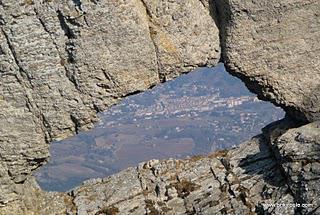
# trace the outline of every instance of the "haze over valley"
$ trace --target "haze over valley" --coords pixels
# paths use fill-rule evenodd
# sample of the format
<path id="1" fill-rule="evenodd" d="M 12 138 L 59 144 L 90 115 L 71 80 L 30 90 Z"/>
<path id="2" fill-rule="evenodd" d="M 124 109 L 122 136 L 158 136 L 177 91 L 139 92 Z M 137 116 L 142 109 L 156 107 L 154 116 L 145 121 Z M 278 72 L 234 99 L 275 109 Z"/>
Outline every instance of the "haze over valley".
<path id="1" fill-rule="evenodd" d="M 249 92 L 240 80 L 230 75 L 225 71 L 224 66 L 221 64 L 214 68 L 203 68 L 156 87 L 148 91 L 128 98 L 100 115 L 101 121 L 95 128 L 87 132 L 83 132 L 66 140 L 52 143 L 50 163 L 46 165 L 36 174 L 39 183 L 44 189 L 62 191 L 68 190 L 89 178 L 104 177 L 110 175 L 130 166 L 135 166 L 140 162 L 152 159 L 183 158 L 196 155 L 204 155 L 216 150 L 232 147 L 259 133 L 262 127 L 283 117 L 284 113 L 280 108 L 276 108 L 270 103 L 258 100 L 255 95 Z"/>

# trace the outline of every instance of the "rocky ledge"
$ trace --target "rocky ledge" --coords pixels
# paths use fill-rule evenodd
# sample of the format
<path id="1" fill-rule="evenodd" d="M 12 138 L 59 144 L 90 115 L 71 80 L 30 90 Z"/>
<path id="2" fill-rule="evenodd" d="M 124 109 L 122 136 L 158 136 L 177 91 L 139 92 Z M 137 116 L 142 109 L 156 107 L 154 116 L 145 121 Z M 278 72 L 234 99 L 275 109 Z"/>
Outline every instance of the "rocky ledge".
<path id="1" fill-rule="evenodd" d="M 320 133 L 319 129 L 320 111 L 320 58 L 320 2 L 316 0 L 285 0 L 280 2 L 275 0 L 161 0 L 157 1 L 147 0 L 0 0 L 0 7 L 0 161 L 0 214 L 315 214 L 319 214 L 320 176 Z M 89 129 L 97 119 L 96 114 L 116 103 L 122 98 L 142 91 L 200 66 L 214 66 L 220 61 L 224 62 L 229 72 L 243 80 L 249 89 L 261 98 L 272 102 L 286 111 L 287 117 L 266 127 L 261 134 L 233 149 L 216 152 L 206 157 L 196 157 L 186 160 L 150 161 L 107 178 L 90 180 L 68 193 L 44 192 L 37 186 L 32 173 L 46 162 L 49 156 L 49 142 L 73 135 L 81 130 Z"/>
<path id="2" fill-rule="evenodd" d="M 320 214 L 320 207 L 319 192 L 320 186 L 319 180 L 320 166 L 319 160 L 320 140 L 320 123 L 315 122 L 298 128 L 288 128 L 295 125 L 292 121 L 286 119 L 275 123 L 264 129 L 264 133 L 241 145 L 237 148 L 223 151 L 218 151 L 206 157 L 196 157 L 186 160 L 168 160 L 162 161 L 154 160 L 141 164 L 137 167 L 128 169 L 105 179 L 96 179 L 86 182 L 80 187 L 69 192 L 78 214 L 112 214 L 118 212 L 125 214 L 255 214 Z"/>

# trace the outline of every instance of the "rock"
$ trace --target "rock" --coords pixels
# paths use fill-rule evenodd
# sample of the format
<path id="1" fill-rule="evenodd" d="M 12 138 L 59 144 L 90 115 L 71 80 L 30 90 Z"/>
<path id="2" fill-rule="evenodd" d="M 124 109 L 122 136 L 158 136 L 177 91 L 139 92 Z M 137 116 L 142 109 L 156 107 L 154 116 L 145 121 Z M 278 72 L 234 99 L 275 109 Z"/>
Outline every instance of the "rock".
<path id="1" fill-rule="evenodd" d="M 215 65 L 220 56 L 219 36 L 219 32 L 215 25 L 214 18 L 208 19 L 210 12 L 206 6 L 199 0 L 172 1 L 164 0 L 159 1 L 147 0 L 142 0 L 145 6 L 149 17 L 150 25 L 149 23 L 150 34 L 155 46 L 160 74 L 160 80 L 167 80 L 177 76 L 182 72 L 190 71 L 196 67 L 210 65 Z"/>
<path id="2" fill-rule="evenodd" d="M 185 160 L 167 160 L 142 163 L 136 168 L 130 168 L 100 181 L 90 180 L 70 193 L 79 214 L 102 214 L 107 211 L 115 210 L 122 214 L 139 214 L 147 212 L 153 214 L 282 214 L 319 214 L 319 179 L 320 175 L 319 166 L 320 123 L 318 122 L 295 128 L 296 124 L 291 120 L 287 118 L 266 127 L 263 133 L 234 149 L 216 152 L 206 157 L 196 157 Z M 301 145 L 305 146 L 301 151 Z"/>
<path id="3" fill-rule="evenodd" d="M 109 177 L 99 183 L 89 181 L 71 192 L 74 204 L 78 209 L 78 214 L 102 214 L 107 211 L 116 210 L 121 214 L 143 214 L 147 211 L 151 214 L 251 214 L 259 212 L 263 214 L 269 213 L 274 214 L 294 214 L 294 208 L 278 208 L 267 204 L 295 204 L 293 196 L 288 192 L 289 188 L 273 153 L 268 142 L 261 134 L 235 149 L 215 152 L 207 157 L 196 157 L 185 160 L 177 160 L 171 159 L 158 162 L 149 162 L 140 164 L 137 168 L 131 168 Z"/>
<path id="4" fill-rule="evenodd" d="M 224 1 L 216 1 L 219 13 L 221 42 L 222 48 L 222 58 L 229 72 L 242 79 L 250 90 L 258 95 L 260 99 L 271 101 L 276 105 L 281 107 L 292 117 L 300 121 L 307 121 L 311 122 L 320 119 L 320 61 L 319 57 L 320 39 L 320 2 L 315 0 L 289 0 L 281 1 L 271 0 L 259 1 L 239 0 L 231 1 L 228 0 Z"/>
<path id="5" fill-rule="evenodd" d="M 320 75 L 319 66 L 320 23 L 319 16 L 320 2 L 316 0 L 287 0 L 283 1 L 215 0 L 119 0 L 115 1 L 105 0 L 79 1 L 71 0 L 1 0 L 0 5 L 0 176 L 0 214 L 189 214 L 319 214 L 319 122 L 302 125 L 320 119 L 319 84 Z M 262 134 L 233 149 L 216 152 L 209 156 L 180 160 L 153 160 L 104 179 L 91 180 L 67 193 L 43 192 L 36 184 L 31 173 L 44 164 L 49 156 L 49 142 L 59 140 L 89 128 L 98 120 L 96 114 L 116 103 L 125 97 L 142 91 L 200 66 L 211 66 L 217 64 L 221 56 L 230 73 L 241 78 L 252 92 L 257 93 L 260 98 L 270 101 L 286 110 L 288 118 L 266 127 Z M 219 24 L 220 32 L 215 24 Z"/>
<path id="6" fill-rule="evenodd" d="M 169 1 L 162 1 L 158 3 L 151 1 L 131 0 L 111 1 L 107 0 L 91 1 L 54 0 L 50 1 L 30 0 L 2 0 L 0 4 L 0 106 L 1 110 L 0 121 L 0 204 L 4 205 L 20 199 L 22 193 L 14 191 L 16 186 L 20 187 L 36 169 L 43 165 L 49 156 L 49 143 L 54 140 L 60 140 L 92 127 L 97 120 L 96 113 L 118 102 L 124 97 L 147 89 L 155 85 L 200 66 L 217 64 L 220 57 L 219 36 L 218 30 L 208 10 L 198 0 L 188 0 L 186 4 Z"/>
<path id="7" fill-rule="evenodd" d="M 303 214 L 311 213 L 316 214 L 320 214 L 320 182 L 319 184 L 320 176 L 320 123 L 319 121 L 295 129 L 291 129 L 279 138 L 276 143 L 279 151 L 279 158 L 283 169 L 288 177 L 291 190 L 295 197 L 297 203 L 301 205 L 299 209 Z"/>
<path id="8" fill-rule="evenodd" d="M 30 177 L 21 184 L 16 184 L 10 189 L 13 189 L 16 195 L 19 194 L 14 201 L 10 201 L 11 199 L 5 205 L 1 205 L 0 210 L 0 214 L 25 214 L 29 215 L 46 214 L 76 214 L 76 209 L 72 201 L 72 198 L 65 193 L 49 192 L 45 192 L 40 189 L 37 185 L 33 178 Z"/>

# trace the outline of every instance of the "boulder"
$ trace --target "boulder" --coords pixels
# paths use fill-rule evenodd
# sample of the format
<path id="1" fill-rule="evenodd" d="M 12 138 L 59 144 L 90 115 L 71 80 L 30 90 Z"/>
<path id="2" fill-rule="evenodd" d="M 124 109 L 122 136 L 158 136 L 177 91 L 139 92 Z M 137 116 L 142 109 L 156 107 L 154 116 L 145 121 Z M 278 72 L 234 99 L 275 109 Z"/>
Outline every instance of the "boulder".
<path id="1" fill-rule="evenodd" d="M 215 2 L 218 9 L 222 54 L 222 58 L 229 72 L 242 79 L 250 90 L 258 95 L 260 99 L 270 101 L 276 105 L 282 107 L 289 115 L 297 120 L 305 122 L 312 122 L 320 119 L 320 60 L 319 56 L 320 40 L 320 2 L 316 0 L 286 0 L 282 1 L 272 0 L 220 0 Z"/>

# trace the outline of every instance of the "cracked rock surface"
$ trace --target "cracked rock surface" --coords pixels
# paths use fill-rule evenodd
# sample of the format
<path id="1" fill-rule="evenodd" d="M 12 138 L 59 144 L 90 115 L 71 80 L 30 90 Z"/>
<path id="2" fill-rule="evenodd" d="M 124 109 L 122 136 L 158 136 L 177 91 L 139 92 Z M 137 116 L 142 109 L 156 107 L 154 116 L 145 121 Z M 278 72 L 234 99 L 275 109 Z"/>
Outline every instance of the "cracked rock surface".
<path id="1" fill-rule="evenodd" d="M 89 181 L 72 192 L 73 199 L 79 214 L 97 214 L 112 210 L 117 210 L 124 214 L 249 214 L 255 211 L 257 205 L 268 201 L 289 203 L 293 202 L 292 196 L 284 191 L 288 188 L 267 145 L 261 135 L 233 150 L 217 152 L 207 157 L 196 157 L 189 160 L 169 160 L 163 161 L 153 160 L 142 164 L 136 168 L 131 168 L 118 174 L 105 179 Z"/>
<path id="2" fill-rule="evenodd" d="M 288 214 L 319 214 L 319 161 L 320 129 L 319 122 L 311 123 L 300 127 L 292 120 L 285 118 L 266 127 L 261 134 L 233 149 L 214 152 L 208 156 L 199 156 L 184 160 L 152 160 L 141 164 L 137 167 L 132 167 L 106 178 L 89 180 L 66 194 L 53 192 L 45 193 L 34 186 L 28 179 L 25 183 L 28 187 L 23 190 L 28 197 L 24 201 L 25 208 L 22 213 L 32 212 L 36 214 L 275 214 L 279 215 Z M 11 213 L 16 207 L 12 205 L 1 209 L 2 214 L 17 214 L 17 212 Z M 305 146 L 302 150 L 301 143 Z"/>
<path id="3" fill-rule="evenodd" d="M 320 122 L 318 121 L 298 128 L 289 130 L 276 141 L 276 146 L 278 149 L 280 162 L 288 181 L 295 198 L 298 203 L 307 205 L 305 207 L 301 207 L 299 212 L 305 214 L 320 214 L 320 148 Z M 311 207 L 307 204 L 313 205 Z"/>
<path id="4" fill-rule="evenodd" d="M 298 120 L 311 122 L 316 120 L 320 120 L 320 60 L 319 56 L 320 42 L 320 1 L 316 0 L 284 0 L 280 1 L 276 0 L 221 0 L 217 2 L 219 10 L 220 29 L 222 52 L 222 57 L 229 71 L 243 80 L 251 91 L 257 94 L 261 99 L 273 102 L 275 105 L 280 106 L 292 117 Z"/>
<path id="5" fill-rule="evenodd" d="M 110 177 L 103 179 L 89 180 L 69 194 L 73 199 L 78 214 L 107 214 L 113 211 L 117 211 L 121 214 L 263 214 L 319 214 L 319 161 L 320 127 L 318 122 L 301 127 L 288 129 L 295 125 L 291 120 L 285 119 L 269 127 L 261 134 L 233 149 L 216 152 L 206 157 L 196 157 L 186 160 L 167 160 L 163 161 L 153 160 L 141 164 L 137 167 L 128 169 Z M 309 144 L 304 151 L 299 150 L 299 144 Z M 292 207 L 298 203 L 302 207 Z"/>
<path id="6" fill-rule="evenodd" d="M 54 140 L 59 140 L 75 134 L 79 131 L 91 128 L 97 120 L 96 113 L 118 102 L 121 98 L 147 89 L 159 83 L 173 78 L 200 66 L 217 64 L 220 57 L 219 35 L 218 30 L 207 8 L 199 0 L 189 0 L 183 3 L 171 1 L 161 1 L 123 0 L 115 1 L 105 0 L 95 1 L 53 0 L 49 1 L 35 0 L 1 0 L 0 5 L 0 132 L 0 206 L 20 204 L 16 202 L 25 202 L 22 191 L 31 173 L 43 164 L 49 156 L 49 143 Z M 21 210 L 27 210 L 23 205 Z"/>
<path id="7" fill-rule="evenodd" d="M 155 214 L 319 214 L 320 181 L 319 147 L 320 143 L 319 108 L 320 61 L 319 56 L 320 22 L 319 18 L 320 4 L 318 0 L 259 0 L 73 0 L 0 0 L 0 210 L 1 214 Z M 68 193 L 46 192 L 40 190 L 31 173 L 44 164 L 49 156 L 49 143 L 54 140 L 60 140 L 92 127 L 97 120 L 96 114 L 118 102 L 124 97 L 140 92 L 200 66 L 214 66 L 221 58 L 229 72 L 241 78 L 249 88 L 261 98 L 282 107 L 287 113 L 287 118 L 266 127 L 261 134 L 235 148 L 185 160 L 153 160 L 128 169 L 104 179 L 91 179 Z"/>

